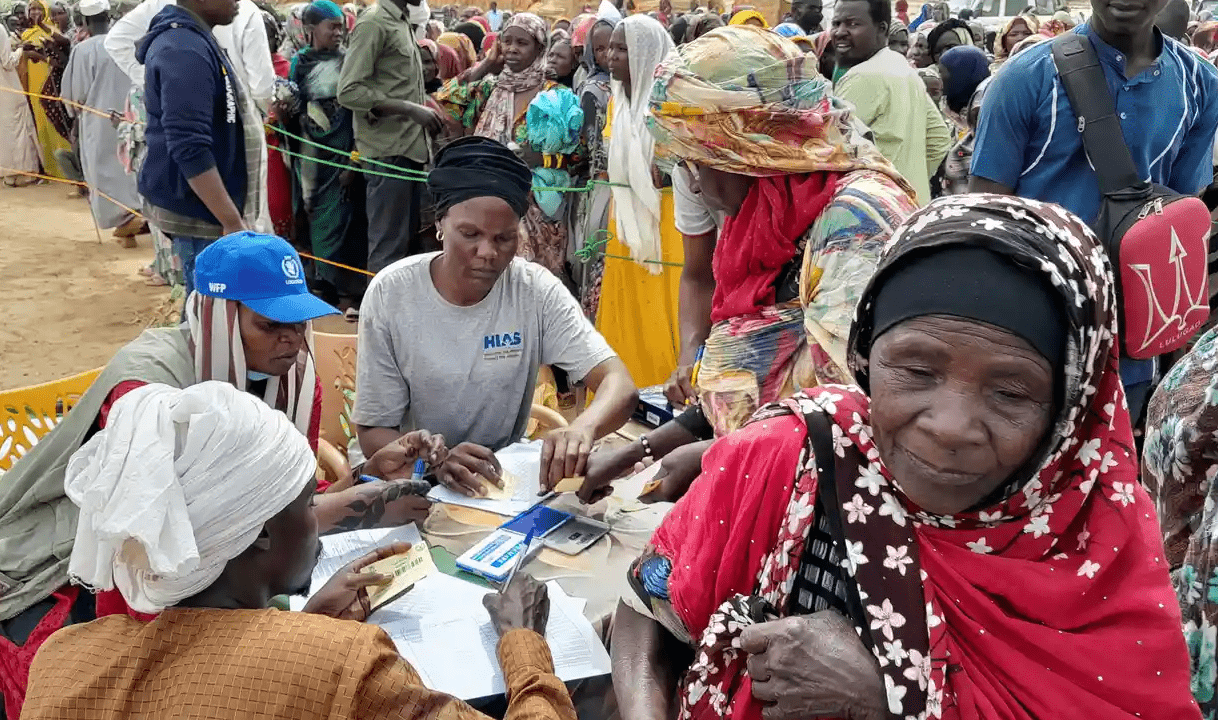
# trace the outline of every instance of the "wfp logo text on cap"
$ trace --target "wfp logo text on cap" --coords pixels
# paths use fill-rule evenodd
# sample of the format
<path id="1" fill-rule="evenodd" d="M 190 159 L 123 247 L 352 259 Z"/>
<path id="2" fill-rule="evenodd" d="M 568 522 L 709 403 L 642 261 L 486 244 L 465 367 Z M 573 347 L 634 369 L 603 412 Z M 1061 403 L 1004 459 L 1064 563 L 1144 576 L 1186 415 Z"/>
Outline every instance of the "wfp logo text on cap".
<path id="1" fill-rule="evenodd" d="M 281 266 L 288 285 L 296 285 L 301 284 L 305 281 L 301 278 L 302 272 L 300 264 L 296 257 L 292 255 L 286 255 L 282 261 Z"/>

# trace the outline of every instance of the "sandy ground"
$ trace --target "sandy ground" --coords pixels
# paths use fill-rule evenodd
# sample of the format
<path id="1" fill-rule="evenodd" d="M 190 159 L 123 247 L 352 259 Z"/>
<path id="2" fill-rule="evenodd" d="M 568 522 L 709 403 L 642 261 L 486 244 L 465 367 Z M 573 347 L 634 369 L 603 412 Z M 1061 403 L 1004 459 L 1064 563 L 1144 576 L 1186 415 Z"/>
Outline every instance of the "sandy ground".
<path id="1" fill-rule="evenodd" d="M 139 248 L 125 249 L 112 242 L 111 231 L 104 231 L 99 245 L 86 200 L 67 198 L 67 186 L 59 184 L 14 189 L 0 186 L 0 297 L 5 317 L 0 332 L 0 390 L 52 380 L 104 365 L 117 349 L 140 333 L 167 298 L 167 288 L 147 286 L 137 270 L 152 260 L 151 236 L 139 236 Z"/>

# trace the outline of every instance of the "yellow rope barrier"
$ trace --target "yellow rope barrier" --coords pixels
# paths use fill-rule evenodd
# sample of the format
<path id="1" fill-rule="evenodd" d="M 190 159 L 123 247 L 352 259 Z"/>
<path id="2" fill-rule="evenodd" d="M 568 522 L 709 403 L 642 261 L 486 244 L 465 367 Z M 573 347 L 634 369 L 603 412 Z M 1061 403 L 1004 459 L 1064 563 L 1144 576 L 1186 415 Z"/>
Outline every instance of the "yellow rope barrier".
<path id="1" fill-rule="evenodd" d="M 5 173 L 17 174 L 38 179 L 88 188 L 91 191 L 96 192 L 133 215 L 141 219 L 146 219 L 142 213 L 126 206 L 104 193 L 88 185 L 87 183 L 49 176 L 37 173 L 31 173 L 0 166 L 0 174 Z M 371 277 L 375 277 L 375 273 L 355 267 L 317 257 L 300 251 L 299 256 Z"/>
<path id="2" fill-rule="evenodd" d="M 15 94 L 20 94 L 35 98 L 61 102 L 63 103 L 94 114 L 107 119 L 112 118 L 109 113 L 98 109 L 59 97 L 49 96 L 37 93 L 9 88 L 4 87 L 0 87 L 0 91 L 3 91 Z"/>
<path id="3" fill-rule="evenodd" d="M 85 183 L 57 178 L 0 167 L 0 172 L 14 173 L 50 181 L 60 182 L 87 187 L 92 191 L 97 192 L 117 206 L 144 220 L 143 215 L 137 211 L 124 205 L 103 192 L 89 186 Z M 62 102 L 107 119 L 112 118 L 110 113 L 73 101 L 26 91 L 0 87 L 0 91 L 26 95 L 32 97 Z M 320 258 L 300 251 L 299 256 L 371 277 L 376 275 L 372 272 L 333 261 Z M 643 261 L 650 263 L 682 268 L 681 264 L 662 261 Z M 355 163 L 361 163 L 359 152 L 353 150 L 348 155 L 350 160 Z M 605 257 L 629 260 L 632 258 L 606 254 Z M 289 155 L 294 154 L 277 147 L 276 151 Z M 331 164 L 319 159 L 307 158 L 306 159 L 325 164 Z M 282 130 L 267 124 L 267 129 L 282 132 Z M 608 185 L 614 184 L 594 180 L 589 186 L 594 183 Z M 554 189 L 565 192 L 581 189 Z M 340 156 L 345 153 L 330 149 Z M 382 174 L 369 170 L 364 170 L 373 174 Z"/>
<path id="4" fill-rule="evenodd" d="M 120 202 L 110 196 L 104 192 L 90 186 L 84 182 L 70 180 L 43 175 L 0 166 L 0 173 L 16 174 L 48 181 L 63 183 L 86 188 L 93 192 L 97 193 L 117 206 L 129 213 L 138 217 L 143 218 L 142 214 Z"/>

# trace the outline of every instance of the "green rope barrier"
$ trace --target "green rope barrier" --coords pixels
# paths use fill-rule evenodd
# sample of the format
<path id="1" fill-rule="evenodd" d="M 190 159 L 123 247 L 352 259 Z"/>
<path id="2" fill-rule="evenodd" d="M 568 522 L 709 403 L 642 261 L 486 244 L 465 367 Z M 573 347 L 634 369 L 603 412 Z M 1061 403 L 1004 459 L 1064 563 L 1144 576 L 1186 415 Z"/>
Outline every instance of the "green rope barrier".
<path id="1" fill-rule="evenodd" d="M 275 150 L 284 155 L 341 169 L 389 178 L 419 182 L 426 182 L 426 172 L 403 168 L 369 158 L 359 157 L 359 162 L 372 164 L 392 169 L 400 173 L 413 173 L 404 175 L 384 172 L 309 156 L 280 147 Z M 598 229 L 589 236 L 585 245 L 574 253 L 582 262 L 592 262 L 598 254 L 602 257 L 680 268 L 684 264 L 666 261 L 654 260 L 637 261 L 629 257 L 603 252 L 612 234 L 606 229 Z M 266 127 L 285 136 L 343 157 L 352 157 L 352 153 L 339 150 L 294 134 L 275 126 L 267 124 Z M 585 186 L 572 188 L 554 188 L 533 186 L 534 190 L 562 192 L 589 192 L 598 185 L 613 187 L 630 187 L 628 184 L 597 180 L 591 180 Z"/>
<path id="2" fill-rule="evenodd" d="M 683 264 L 668 261 L 646 260 L 636 260 L 630 257 L 606 253 L 604 253 L 602 257 L 619 259 L 647 264 L 653 264 L 670 267 L 683 268 Z"/>
<path id="3" fill-rule="evenodd" d="M 385 173 L 350 165 L 343 165 L 293 152 L 282 148 L 276 148 L 279 152 L 292 157 L 340 168 L 396 179 L 404 179 L 422 182 L 426 181 L 427 172 L 400 167 L 371 158 L 359 157 L 359 162 L 387 168 L 406 175 Z M 591 180 L 585 186 L 566 188 L 534 186 L 533 190 L 571 193 L 590 192 L 595 186 L 620 187 L 630 187 L 629 184 L 598 180 Z M 266 128 L 298 141 L 343 157 L 352 157 L 352 152 L 338 150 L 287 131 L 279 127 L 266 124 Z"/>

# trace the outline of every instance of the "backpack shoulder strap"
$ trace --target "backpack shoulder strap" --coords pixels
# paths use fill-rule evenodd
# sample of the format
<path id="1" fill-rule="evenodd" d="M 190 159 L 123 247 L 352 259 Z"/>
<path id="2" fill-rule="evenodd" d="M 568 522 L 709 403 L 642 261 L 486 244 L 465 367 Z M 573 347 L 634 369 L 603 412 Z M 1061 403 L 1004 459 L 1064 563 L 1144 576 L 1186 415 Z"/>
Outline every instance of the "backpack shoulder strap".
<path id="1" fill-rule="evenodd" d="M 1068 31 L 1054 39 L 1051 47 L 1053 60 L 1072 107 L 1079 120 L 1079 128 L 1087 156 L 1098 176 L 1100 191 L 1105 194 L 1143 183 L 1123 135 L 1122 127 L 1116 112 L 1115 101 L 1108 89 L 1107 82 L 1092 43 L 1086 36 Z M 1113 142 L 1118 138 L 1122 139 L 1120 143 Z"/>

